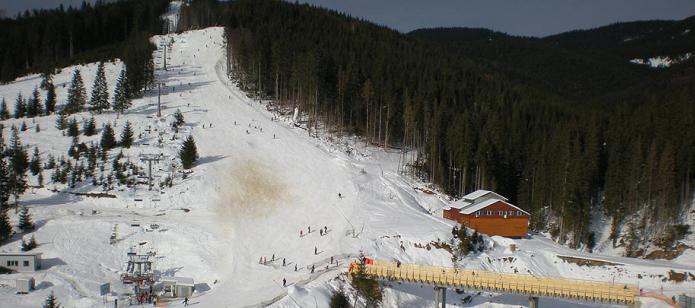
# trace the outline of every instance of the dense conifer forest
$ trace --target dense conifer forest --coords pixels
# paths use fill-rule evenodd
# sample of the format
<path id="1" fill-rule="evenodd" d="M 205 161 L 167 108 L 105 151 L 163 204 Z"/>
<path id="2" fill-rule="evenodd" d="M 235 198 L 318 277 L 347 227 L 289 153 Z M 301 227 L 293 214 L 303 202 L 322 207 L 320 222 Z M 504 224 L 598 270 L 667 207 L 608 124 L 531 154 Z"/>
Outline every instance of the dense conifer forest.
<path id="1" fill-rule="evenodd" d="M 191 29 L 214 25 L 225 26 L 228 43 L 228 63 L 237 82 L 246 92 L 307 113 L 310 131 L 323 123 L 334 134 L 357 133 L 373 144 L 402 150 L 413 176 L 432 182 L 456 197 L 479 188 L 496 190 L 532 213 L 532 229 L 550 232 L 557 240 L 574 247 L 593 245 L 594 239 L 590 227 L 594 211 L 612 218 L 614 245 L 625 245 L 632 254 L 639 255 L 639 245 L 651 240 L 667 246 L 684 231 L 680 218 L 691 202 L 695 162 L 695 72 L 692 60 L 659 72 L 630 63 L 628 56 L 648 55 L 665 44 L 635 44 L 634 52 L 619 44 L 599 43 L 582 49 L 585 40 L 595 41 L 593 34 L 613 42 L 622 30 L 635 37 L 660 24 L 615 25 L 611 28 L 569 33 L 543 39 L 513 37 L 482 30 L 437 42 L 440 31 L 407 35 L 329 10 L 278 1 L 234 1 L 228 3 L 198 0 L 183 8 L 181 27 Z M 693 19 L 668 23 L 671 33 Z M 684 52 L 682 41 L 669 45 L 674 53 Z M 653 33 L 640 38 L 650 40 L 660 36 Z M 490 34 L 501 39 L 491 45 Z"/>
<path id="2" fill-rule="evenodd" d="M 169 1 L 163 0 L 143 1 L 133 0 L 123 1 L 97 1 L 94 5 L 84 2 L 79 8 L 61 7 L 57 9 L 28 11 L 13 18 L 0 18 L 0 82 L 8 82 L 28 73 L 51 73 L 53 70 L 73 64 L 101 61 L 117 58 L 142 66 L 141 62 L 145 62 L 150 59 L 153 48 L 148 41 L 149 35 L 161 33 L 164 25 L 159 17 L 167 8 Z M 144 70 L 131 69 L 133 73 Z"/>

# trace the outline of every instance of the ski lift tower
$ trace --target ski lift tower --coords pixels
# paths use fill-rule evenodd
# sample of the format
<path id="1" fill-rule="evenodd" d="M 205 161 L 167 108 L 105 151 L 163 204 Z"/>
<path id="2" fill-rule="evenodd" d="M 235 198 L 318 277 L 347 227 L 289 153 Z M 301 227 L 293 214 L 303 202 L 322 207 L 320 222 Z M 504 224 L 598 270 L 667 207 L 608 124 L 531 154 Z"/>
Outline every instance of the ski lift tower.
<path id="1" fill-rule="evenodd" d="M 157 163 L 161 160 L 165 158 L 163 154 L 141 154 L 139 159 L 143 162 L 147 162 L 148 164 L 148 190 L 152 190 L 152 164 L 153 162 Z"/>
<path id="2" fill-rule="evenodd" d="M 150 250 L 146 252 L 140 252 L 132 246 L 127 253 L 128 258 L 126 272 L 121 274 L 121 281 L 125 284 L 133 284 L 133 286 L 135 297 L 141 301 L 145 298 L 151 298 L 153 295 L 154 280 L 155 281 L 152 258 L 157 254 L 154 251 Z"/>
<path id="3" fill-rule="evenodd" d="M 121 275 L 122 283 L 134 283 L 139 285 L 143 285 L 154 282 L 152 263 L 154 263 L 149 259 L 157 254 L 153 251 L 148 251 L 144 253 L 139 252 L 134 248 L 130 248 L 127 254 L 128 258 L 126 272 Z"/>

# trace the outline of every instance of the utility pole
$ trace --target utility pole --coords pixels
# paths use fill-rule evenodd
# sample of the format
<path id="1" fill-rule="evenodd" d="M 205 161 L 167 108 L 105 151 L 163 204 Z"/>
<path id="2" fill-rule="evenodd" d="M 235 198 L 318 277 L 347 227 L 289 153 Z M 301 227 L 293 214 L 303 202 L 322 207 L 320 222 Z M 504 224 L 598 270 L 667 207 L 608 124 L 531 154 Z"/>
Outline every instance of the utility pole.
<path id="1" fill-rule="evenodd" d="M 164 70 L 167 71 L 167 44 L 165 40 L 164 47 L 164 54 L 163 52 L 164 56 L 163 62 L 164 68 Z"/>
<path id="2" fill-rule="evenodd" d="M 161 88 L 164 83 L 160 82 L 158 84 L 157 82 L 158 88 L 158 110 L 157 114 L 160 119 L 161 117 Z"/>
<path id="3" fill-rule="evenodd" d="M 161 154 L 141 154 L 140 156 L 140 160 L 148 163 L 148 190 L 152 190 L 152 163 L 154 162 L 158 163 L 163 157 L 163 155 Z"/>

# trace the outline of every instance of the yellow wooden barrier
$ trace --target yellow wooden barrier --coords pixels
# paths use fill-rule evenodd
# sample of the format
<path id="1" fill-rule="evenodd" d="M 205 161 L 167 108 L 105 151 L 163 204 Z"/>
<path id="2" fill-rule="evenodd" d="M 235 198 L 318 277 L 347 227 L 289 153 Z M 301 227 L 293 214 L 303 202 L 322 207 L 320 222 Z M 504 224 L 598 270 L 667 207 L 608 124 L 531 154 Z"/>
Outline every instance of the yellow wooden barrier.
<path id="1" fill-rule="evenodd" d="M 573 279 L 549 277 L 542 277 L 520 274 L 501 273 L 477 270 L 472 270 L 411 264 L 403 264 L 399 265 L 394 262 L 374 259 L 372 264 L 366 264 L 364 268 L 367 275 L 380 279 L 420 283 L 446 287 L 468 288 L 498 292 L 522 294 L 533 296 L 540 296 L 626 304 L 634 304 L 638 292 L 638 286 L 631 284 L 613 283 Z M 354 272 L 357 267 L 353 266 L 349 269 Z"/>

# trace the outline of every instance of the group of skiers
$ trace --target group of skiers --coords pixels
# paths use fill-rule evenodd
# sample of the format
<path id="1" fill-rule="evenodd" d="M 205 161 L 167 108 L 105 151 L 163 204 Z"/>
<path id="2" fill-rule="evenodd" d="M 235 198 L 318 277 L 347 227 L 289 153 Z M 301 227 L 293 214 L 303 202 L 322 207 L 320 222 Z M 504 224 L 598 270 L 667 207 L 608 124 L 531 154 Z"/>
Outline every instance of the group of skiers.
<path id="1" fill-rule="evenodd" d="M 327 235 L 328 231 L 327 226 L 324 226 L 324 228 L 319 228 L 319 230 L 320 236 Z M 311 232 L 311 226 L 308 226 L 307 230 L 307 234 L 310 234 Z M 302 237 L 304 236 L 304 234 L 303 230 L 300 230 L 299 236 Z"/>

